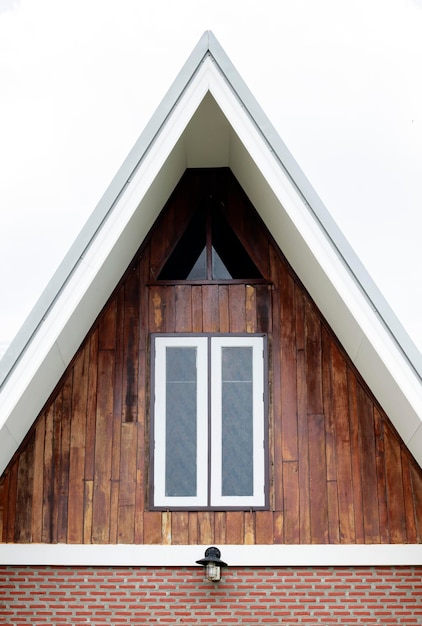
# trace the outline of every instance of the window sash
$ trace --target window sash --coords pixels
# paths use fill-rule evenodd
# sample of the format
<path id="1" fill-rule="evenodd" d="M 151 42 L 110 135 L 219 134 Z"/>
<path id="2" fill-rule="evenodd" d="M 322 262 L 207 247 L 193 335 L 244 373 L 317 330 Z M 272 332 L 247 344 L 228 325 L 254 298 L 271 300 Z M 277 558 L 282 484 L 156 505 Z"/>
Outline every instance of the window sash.
<path id="1" fill-rule="evenodd" d="M 153 337 L 154 359 L 154 404 L 153 413 L 154 457 L 153 490 L 155 507 L 182 508 L 215 508 L 264 507 L 266 502 L 265 493 L 265 470 L 264 349 L 264 336 L 169 336 L 161 335 Z M 169 412 L 181 423 L 173 427 L 167 417 L 168 388 L 172 389 L 171 381 L 167 380 L 167 348 L 190 348 L 196 350 L 196 437 L 186 434 L 186 456 L 194 454 L 191 449 L 195 446 L 196 495 L 170 495 L 166 489 L 166 458 L 174 452 L 174 467 L 170 471 L 172 475 L 182 468 L 185 459 L 183 453 L 183 423 L 189 424 L 182 412 L 178 415 L 177 407 Z M 223 355 L 238 357 L 249 364 L 248 368 L 240 367 L 233 360 L 234 370 L 228 370 L 227 365 L 223 367 Z M 176 383 L 182 382 L 180 394 L 176 392 L 175 398 L 184 395 L 185 376 L 176 374 Z M 224 476 L 236 475 L 238 471 L 238 478 L 230 479 L 232 484 L 228 487 Z M 246 399 L 246 405 L 241 409 L 242 398 Z M 227 435 L 232 436 L 231 443 L 227 444 Z M 243 420 L 243 425 L 239 427 L 238 416 Z M 223 481 L 226 489 L 229 493 L 224 494 Z M 227 380 L 222 382 L 224 371 Z M 226 444 L 222 441 L 225 432 Z M 230 380 L 234 377 L 243 380 Z"/>

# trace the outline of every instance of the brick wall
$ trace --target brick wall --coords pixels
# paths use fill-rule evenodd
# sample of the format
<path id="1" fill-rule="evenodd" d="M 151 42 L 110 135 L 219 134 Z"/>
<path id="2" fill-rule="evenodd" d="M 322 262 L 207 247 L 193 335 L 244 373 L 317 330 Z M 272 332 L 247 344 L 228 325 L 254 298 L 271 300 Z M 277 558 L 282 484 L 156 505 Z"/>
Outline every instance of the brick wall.
<path id="1" fill-rule="evenodd" d="M 0 567 L 0 623 L 11 626 L 63 624 L 117 625 L 178 624 L 200 625 L 227 624 L 257 625 L 270 624 L 346 625 L 359 624 L 422 624 L 422 567 L 366 568 L 230 568 L 224 572 L 222 580 L 218 585 L 204 581 L 202 568 L 79 568 L 57 567 Z"/>

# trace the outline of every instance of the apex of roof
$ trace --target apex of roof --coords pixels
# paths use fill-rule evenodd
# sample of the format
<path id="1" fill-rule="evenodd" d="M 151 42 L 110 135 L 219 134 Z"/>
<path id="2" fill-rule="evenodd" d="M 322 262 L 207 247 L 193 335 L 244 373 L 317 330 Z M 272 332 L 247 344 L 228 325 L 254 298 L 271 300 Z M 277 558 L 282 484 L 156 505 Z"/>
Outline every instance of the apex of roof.
<path id="1" fill-rule="evenodd" d="M 393 313 L 272 125 L 211 31 L 206 30 L 30 314 L 0 363 L 0 472 L 4 469 L 71 360 L 84 337 L 121 276 L 186 167 L 198 167 L 222 165 L 230 167 L 255 206 L 280 247 L 343 344 L 346 350 L 417 460 L 422 465 L 422 357 Z"/>

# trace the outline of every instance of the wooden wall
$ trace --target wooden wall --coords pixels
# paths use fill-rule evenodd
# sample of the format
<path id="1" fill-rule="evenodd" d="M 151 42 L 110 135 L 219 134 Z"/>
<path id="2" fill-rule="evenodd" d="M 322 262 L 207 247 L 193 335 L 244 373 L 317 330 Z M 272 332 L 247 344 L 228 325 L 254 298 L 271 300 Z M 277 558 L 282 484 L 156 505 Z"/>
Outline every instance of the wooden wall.
<path id="1" fill-rule="evenodd" d="M 257 543 L 422 543 L 422 473 L 380 407 L 376 403 L 311 300 L 227 170 L 211 172 L 188 171 L 63 377 L 0 481 L 0 537 L 3 542 L 134 543 L 192 544 Z M 149 338 L 151 332 L 266 332 L 269 339 L 269 456 L 270 508 L 266 511 L 149 511 Z M 158 284 L 155 278 L 204 192 L 217 194 L 235 231 L 267 281 L 250 284 Z"/>

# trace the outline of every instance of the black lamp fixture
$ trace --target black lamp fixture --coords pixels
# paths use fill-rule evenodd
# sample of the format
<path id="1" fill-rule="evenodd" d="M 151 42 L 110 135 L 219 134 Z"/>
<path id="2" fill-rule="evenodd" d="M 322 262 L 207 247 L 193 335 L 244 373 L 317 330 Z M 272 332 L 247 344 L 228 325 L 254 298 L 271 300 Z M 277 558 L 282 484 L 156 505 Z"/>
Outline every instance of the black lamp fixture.
<path id="1" fill-rule="evenodd" d="M 206 549 L 204 558 L 203 558 L 195 562 L 204 566 L 207 579 L 212 582 L 218 582 L 221 577 L 221 567 L 227 567 L 227 563 L 223 562 L 220 558 L 221 554 L 220 550 L 217 547 L 213 546 Z"/>

